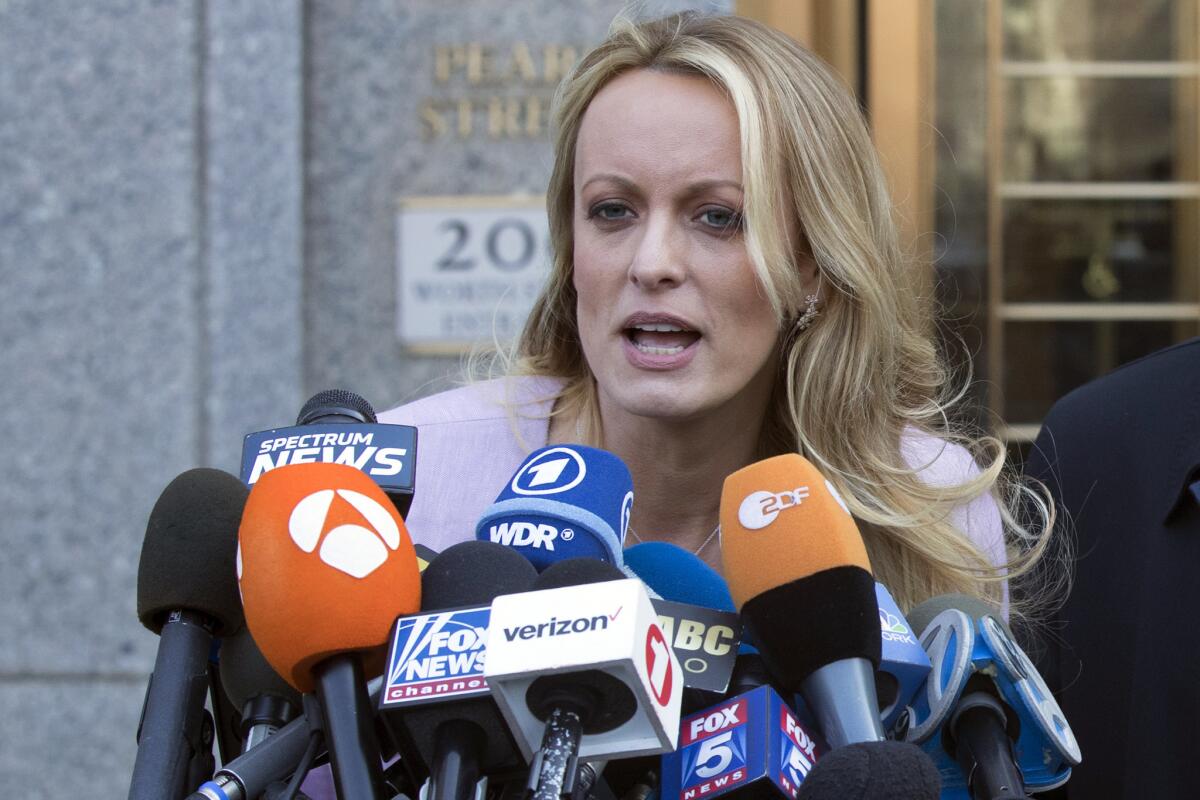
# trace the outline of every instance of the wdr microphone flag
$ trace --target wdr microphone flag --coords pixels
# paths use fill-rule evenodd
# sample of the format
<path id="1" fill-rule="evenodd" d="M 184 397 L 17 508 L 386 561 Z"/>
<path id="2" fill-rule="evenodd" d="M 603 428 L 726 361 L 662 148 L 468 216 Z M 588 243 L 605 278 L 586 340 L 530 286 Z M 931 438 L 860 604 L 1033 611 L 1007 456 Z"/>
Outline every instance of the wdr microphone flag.
<path id="1" fill-rule="evenodd" d="M 517 550 L 540 571 L 558 561 L 574 557 L 596 558 L 619 566 L 622 562 L 622 549 L 633 503 L 632 477 L 626 465 L 613 453 L 581 445 L 570 444 L 544 447 L 530 454 L 477 523 L 476 536 L 478 540 L 495 542 Z"/>

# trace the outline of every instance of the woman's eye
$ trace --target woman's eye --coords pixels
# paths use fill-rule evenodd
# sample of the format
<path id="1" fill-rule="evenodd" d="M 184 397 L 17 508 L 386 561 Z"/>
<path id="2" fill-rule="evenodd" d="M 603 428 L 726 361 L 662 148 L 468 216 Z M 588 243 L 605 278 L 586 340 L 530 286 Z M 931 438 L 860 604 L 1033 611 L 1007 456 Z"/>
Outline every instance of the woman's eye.
<path id="1" fill-rule="evenodd" d="M 731 232 L 740 230 L 742 226 L 742 217 L 739 212 L 723 208 L 710 208 L 703 211 L 700 216 L 701 221 L 707 226 L 719 229 L 723 232 Z"/>
<path id="2" fill-rule="evenodd" d="M 593 207 L 588 214 L 588 218 L 598 218 L 608 221 L 616 221 L 624 218 L 629 214 L 629 209 L 624 205 L 617 203 L 602 203 Z"/>

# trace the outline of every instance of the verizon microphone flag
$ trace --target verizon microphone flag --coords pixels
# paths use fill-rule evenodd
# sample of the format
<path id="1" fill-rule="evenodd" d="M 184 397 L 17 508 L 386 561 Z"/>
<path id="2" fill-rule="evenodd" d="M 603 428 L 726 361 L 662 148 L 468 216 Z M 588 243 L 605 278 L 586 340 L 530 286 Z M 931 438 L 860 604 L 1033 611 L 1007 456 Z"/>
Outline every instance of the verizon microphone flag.
<path id="1" fill-rule="evenodd" d="M 639 707 L 629 720 L 609 731 L 583 735 L 578 755 L 581 760 L 595 760 L 613 756 L 656 755 L 672 750 L 677 742 L 683 684 L 682 671 L 657 621 L 657 615 L 642 582 L 637 578 L 544 590 L 497 597 L 492 606 L 484 676 L 526 760 L 531 759 L 541 743 L 546 723 L 533 714 L 526 703 L 526 691 L 538 676 L 596 670 L 612 675 L 631 689 Z"/>

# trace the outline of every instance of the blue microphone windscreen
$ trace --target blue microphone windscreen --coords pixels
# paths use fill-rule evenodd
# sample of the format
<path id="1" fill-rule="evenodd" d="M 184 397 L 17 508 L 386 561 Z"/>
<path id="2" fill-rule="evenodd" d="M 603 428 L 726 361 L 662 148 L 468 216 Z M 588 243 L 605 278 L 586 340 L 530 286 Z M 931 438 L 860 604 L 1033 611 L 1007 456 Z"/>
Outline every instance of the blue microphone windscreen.
<path id="1" fill-rule="evenodd" d="M 663 542 L 644 542 L 628 548 L 624 552 L 624 561 L 642 581 L 666 600 L 727 611 L 736 611 L 728 586 L 722 577 L 698 556 L 674 544 Z"/>
<path id="2" fill-rule="evenodd" d="M 626 465 L 616 456 L 604 450 L 574 444 L 547 446 L 531 453 L 478 521 L 475 539 L 499 543 L 518 551 L 540 571 L 560 560 L 579 557 L 599 559 L 618 566 L 622 565 L 622 547 L 633 502 L 632 477 Z"/>

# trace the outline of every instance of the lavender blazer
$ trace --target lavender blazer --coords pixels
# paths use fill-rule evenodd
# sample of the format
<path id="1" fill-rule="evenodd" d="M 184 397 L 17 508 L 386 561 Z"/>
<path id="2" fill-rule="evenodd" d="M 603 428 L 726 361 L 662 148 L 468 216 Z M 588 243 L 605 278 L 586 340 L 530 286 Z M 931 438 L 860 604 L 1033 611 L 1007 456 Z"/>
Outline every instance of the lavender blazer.
<path id="1" fill-rule="evenodd" d="M 406 520 L 412 539 L 439 552 L 450 545 L 473 537 L 476 522 L 530 451 L 548 443 L 549 413 L 563 383 L 558 378 L 514 377 L 479 383 L 433 395 L 379 414 L 379 422 L 413 425 L 419 427 L 414 500 Z M 930 487 L 953 487 L 979 474 L 979 468 L 965 448 L 916 431 L 902 440 L 903 457 Z M 951 511 L 950 521 L 987 554 L 994 564 L 1005 563 L 1002 522 L 995 500 L 986 494 Z"/>

